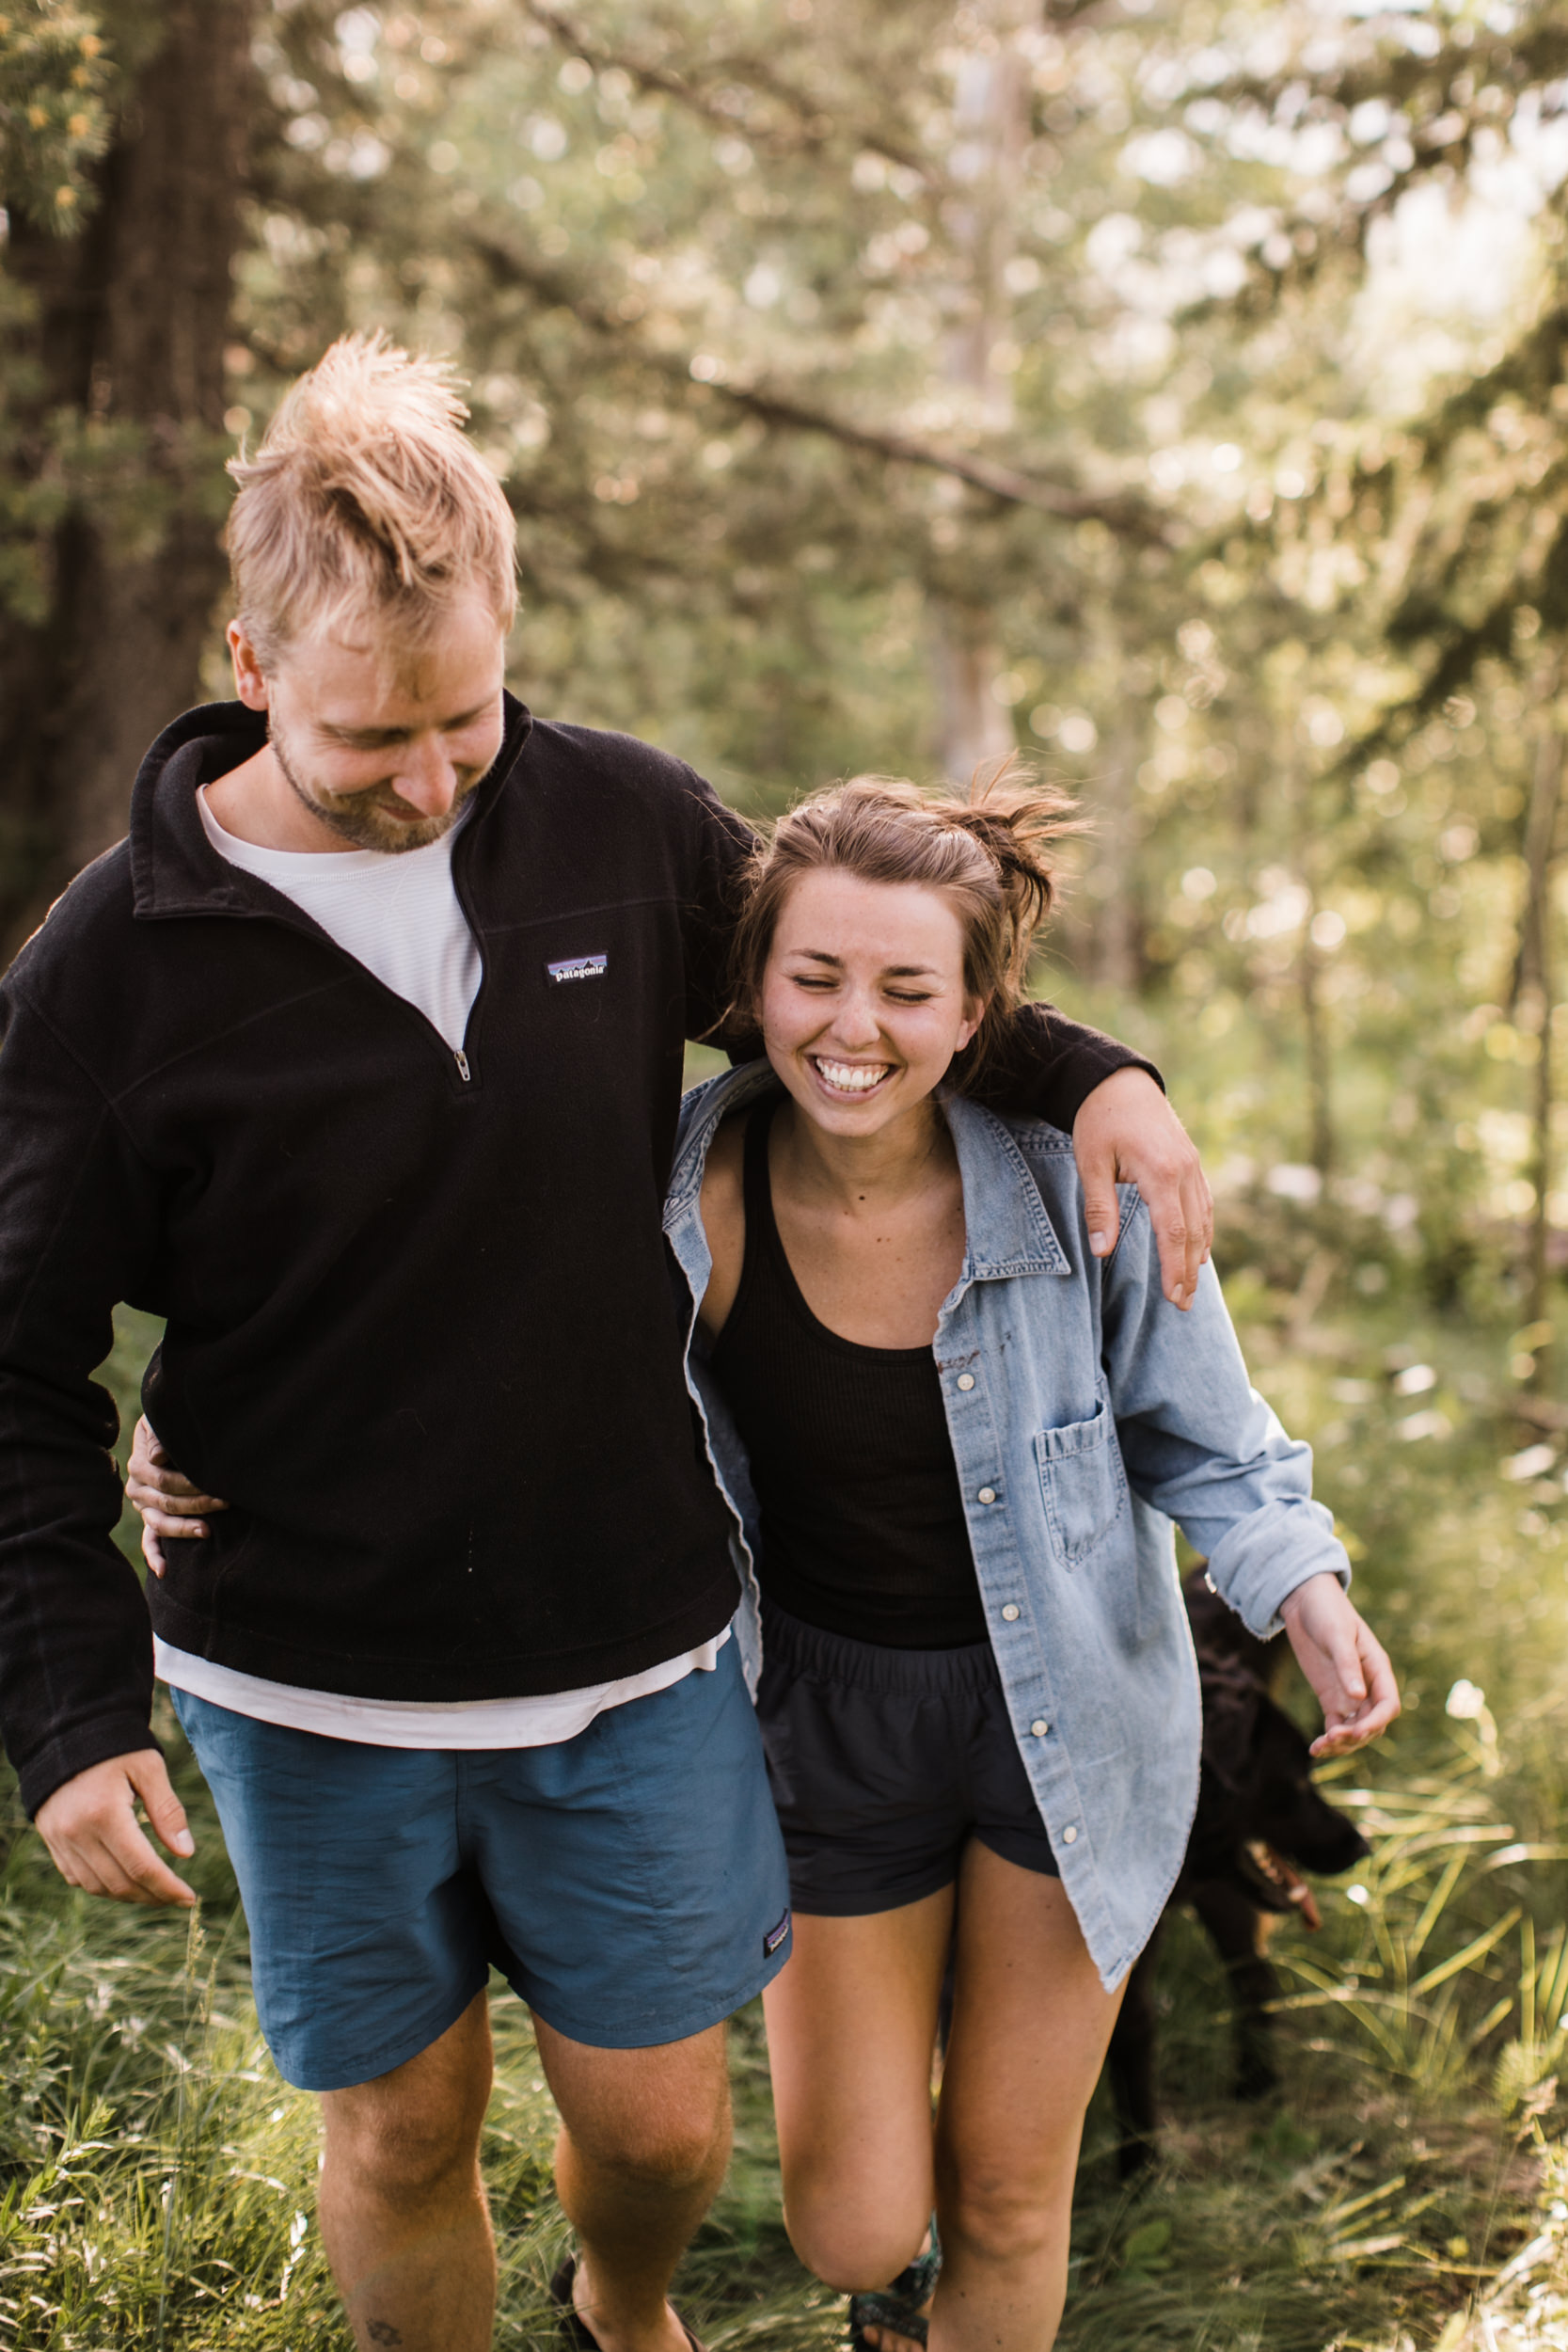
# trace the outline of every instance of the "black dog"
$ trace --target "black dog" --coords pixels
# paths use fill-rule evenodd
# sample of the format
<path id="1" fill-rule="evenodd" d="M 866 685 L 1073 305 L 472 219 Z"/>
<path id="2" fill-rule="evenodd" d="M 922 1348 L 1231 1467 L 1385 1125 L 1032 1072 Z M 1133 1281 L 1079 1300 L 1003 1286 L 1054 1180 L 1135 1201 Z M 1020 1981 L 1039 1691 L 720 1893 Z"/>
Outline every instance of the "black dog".
<path id="1" fill-rule="evenodd" d="M 1322 1923 L 1302 1869 L 1328 1876 L 1346 1871 L 1370 1851 L 1359 1833 L 1315 1790 L 1307 1741 L 1270 1696 L 1276 1648 L 1256 1639 L 1212 1591 L 1200 1564 L 1183 1585 L 1200 1671 L 1204 1719 L 1199 1798 L 1186 1857 L 1171 1900 L 1191 1902 L 1213 1942 L 1230 1977 L 1237 2029 L 1236 2097 L 1257 2100 L 1277 2084 L 1267 2009 L 1279 1988 L 1265 1953 L 1272 1915 L 1298 1909 L 1310 1929 Z M 1131 1975 L 1107 2060 L 1122 2137 L 1118 2161 L 1124 2178 L 1152 2160 L 1157 2122 L 1155 1984 L 1159 1926 Z"/>

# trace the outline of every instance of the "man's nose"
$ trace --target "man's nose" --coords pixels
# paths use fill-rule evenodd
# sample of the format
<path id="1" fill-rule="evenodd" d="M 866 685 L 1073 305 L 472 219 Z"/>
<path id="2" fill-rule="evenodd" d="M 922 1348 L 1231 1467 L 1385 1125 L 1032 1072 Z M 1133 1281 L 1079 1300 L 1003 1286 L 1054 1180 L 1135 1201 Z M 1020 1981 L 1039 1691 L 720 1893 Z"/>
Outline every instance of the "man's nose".
<path id="1" fill-rule="evenodd" d="M 416 738 L 410 744 L 394 785 L 399 796 L 424 816 L 444 815 L 451 806 L 458 793 L 458 774 L 440 739 L 434 735 Z"/>

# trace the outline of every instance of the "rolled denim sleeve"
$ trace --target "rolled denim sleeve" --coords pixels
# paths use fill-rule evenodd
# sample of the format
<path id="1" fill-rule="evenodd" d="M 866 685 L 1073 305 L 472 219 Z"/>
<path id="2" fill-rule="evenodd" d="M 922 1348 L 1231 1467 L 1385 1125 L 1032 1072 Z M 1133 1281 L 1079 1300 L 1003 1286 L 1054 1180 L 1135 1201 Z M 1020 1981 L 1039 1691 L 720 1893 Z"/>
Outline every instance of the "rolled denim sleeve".
<path id="1" fill-rule="evenodd" d="M 1141 1497 L 1172 1518 L 1207 1560 L 1209 1575 L 1220 1595 L 1257 1636 L 1269 1637 L 1280 1629 L 1280 1607 L 1289 1594 L 1313 1575 L 1329 1571 L 1348 1586 L 1352 1568 L 1327 1507 L 1311 1498 L 1311 1448 L 1287 1435 L 1272 1408 L 1251 1385 L 1215 1271 L 1206 1263 L 1189 1313 L 1179 1312 L 1162 1295 L 1157 1252 L 1146 1207 L 1128 1189 L 1120 1242 L 1105 1271 L 1102 1297 L 1102 1358 L 1128 1479 Z"/>

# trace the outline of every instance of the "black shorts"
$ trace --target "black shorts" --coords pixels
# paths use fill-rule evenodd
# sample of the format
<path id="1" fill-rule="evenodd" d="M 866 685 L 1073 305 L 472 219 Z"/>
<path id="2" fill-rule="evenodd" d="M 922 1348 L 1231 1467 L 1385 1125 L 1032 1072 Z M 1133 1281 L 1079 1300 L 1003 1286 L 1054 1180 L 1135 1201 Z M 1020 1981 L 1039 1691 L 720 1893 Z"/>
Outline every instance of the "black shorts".
<path id="1" fill-rule="evenodd" d="M 947 1650 L 909 1650 L 866 1644 L 808 1627 L 770 1603 L 764 1603 L 764 1665 L 756 1702 L 771 1785 L 784 1838 L 794 1911 L 829 1917 L 870 1915 L 916 1901 L 955 1882 L 964 1846 L 973 1836 L 1011 1864 L 1044 1875 L 1060 1876 L 1013 1733 L 993 1650 L 989 1642 Z"/>

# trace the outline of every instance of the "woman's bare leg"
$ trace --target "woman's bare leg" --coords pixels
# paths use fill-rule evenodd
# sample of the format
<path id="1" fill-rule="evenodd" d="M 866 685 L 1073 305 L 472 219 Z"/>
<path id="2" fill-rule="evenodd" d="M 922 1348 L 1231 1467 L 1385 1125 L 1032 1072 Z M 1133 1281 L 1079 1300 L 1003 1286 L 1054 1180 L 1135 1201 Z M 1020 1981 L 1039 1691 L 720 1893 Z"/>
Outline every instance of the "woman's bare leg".
<path id="1" fill-rule="evenodd" d="M 1073 2187 L 1084 2116 L 1100 2073 L 1121 1995 L 1105 1994 L 1060 1882 L 1009 1864 L 974 1839 L 966 1851 L 958 1890 L 954 2019 L 943 2074 L 936 2142 L 937 2207 L 942 2245 L 942 2271 L 931 2314 L 929 2352 L 1048 2352 L 1054 2342 L 1065 2298 Z M 896 2352 L 901 2340 L 884 2337 L 881 2352 Z"/>
<path id="2" fill-rule="evenodd" d="M 952 1928 L 954 1890 L 949 1888 L 911 1905 L 856 1918 L 795 1914 L 793 1957 L 764 1995 L 788 2232 L 801 2260 L 826 2282 L 847 2292 L 885 2286 L 923 2246 L 934 2200 L 930 2082 L 940 1994 Z"/>

